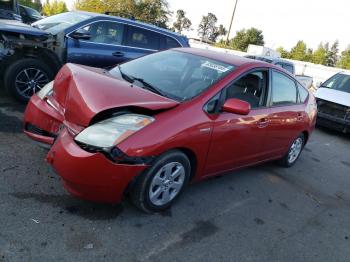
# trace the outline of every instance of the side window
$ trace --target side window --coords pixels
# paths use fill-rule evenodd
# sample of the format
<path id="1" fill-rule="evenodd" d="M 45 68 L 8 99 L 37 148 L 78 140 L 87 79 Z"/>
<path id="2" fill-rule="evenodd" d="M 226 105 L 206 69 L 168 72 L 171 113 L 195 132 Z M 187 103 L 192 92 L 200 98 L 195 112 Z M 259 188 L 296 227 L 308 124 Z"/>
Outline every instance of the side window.
<path id="1" fill-rule="evenodd" d="M 297 101 L 297 93 L 296 86 L 295 82 L 288 77 L 281 73 L 274 71 L 272 73 L 272 105 L 274 105 L 295 104 Z"/>
<path id="2" fill-rule="evenodd" d="M 20 15 L 23 17 L 27 16 L 27 15 L 26 11 L 24 7 L 20 6 L 19 10 L 20 8 Z"/>
<path id="3" fill-rule="evenodd" d="M 101 22 L 97 22 L 83 28 L 83 30 L 84 30 L 90 33 L 91 37 L 89 40 L 91 42 L 106 44 L 119 45 L 121 45 L 123 41 L 124 26 L 125 25 L 114 22 L 108 22 L 105 21 Z"/>
<path id="4" fill-rule="evenodd" d="M 250 103 L 252 108 L 257 108 L 261 106 L 265 105 L 265 96 L 268 84 L 268 71 L 263 70 L 259 70 L 248 74 L 242 77 L 233 83 L 229 85 L 226 89 L 226 100 L 230 98 L 236 98 Z"/>
<path id="5" fill-rule="evenodd" d="M 292 74 L 294 74 L 294 67 L 292 65 L 288 64 L 283 64 L 282 67 L 286 70 Z"/>
<path id="6" fill-rule="evenodd" d="M 170 37 L 167 37 L 166 35 L 165 40 L 165 49 L 168 49 L 180 47 L 182 46 L 174 39 Z"/>
<path id="7" fill-rule="evenodd" d="M 302 85 L 298 83 L 297 86 L 298 86 L 299 98 L 301 103 L 304 103 L 308 97 L 309 93 Z"/>
<path id="8" fill-rule="evenodd" d="M 157 33 L 144 29 L 132 26 L 129 26 L 128 28 L 127 45 L 133 47 L 143 48 L 148 49 L 159 50 L 160 35 Z"/>
<path id="9" fill-rule="evenodd" d="M 214 114 L 220 99 L 221 92 L 220 92 L 217 94 L 212 98 L 205 104 L 204 109 L 207 113 L 212 114 Z"/>

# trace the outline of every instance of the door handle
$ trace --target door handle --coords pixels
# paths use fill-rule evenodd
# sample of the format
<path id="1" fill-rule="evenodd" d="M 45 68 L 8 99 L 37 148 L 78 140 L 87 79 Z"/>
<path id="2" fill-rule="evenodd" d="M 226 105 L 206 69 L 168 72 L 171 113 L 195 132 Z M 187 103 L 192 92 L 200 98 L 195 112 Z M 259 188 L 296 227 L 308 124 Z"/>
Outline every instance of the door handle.
<path id="1" fill-rule="evenodd" d="M 124 55 L 124 53 L 119 51 L 112 53 L 113 56 L 119 57 L 123 57 Z"/>
<path id="2" fill-rule="evenodd" d="M 298 113 L 297 118 L 298 121 L 302 121 L 303 120 L 303 116 L 302 113 Z"/>
<path id="3" fill-rule="evenodd" d="M 257 124 L 259 128 L 264 128 L 268 126 L 269 122 L 270 122 L 268 118 L 263 118 L 259 120 Z"/>

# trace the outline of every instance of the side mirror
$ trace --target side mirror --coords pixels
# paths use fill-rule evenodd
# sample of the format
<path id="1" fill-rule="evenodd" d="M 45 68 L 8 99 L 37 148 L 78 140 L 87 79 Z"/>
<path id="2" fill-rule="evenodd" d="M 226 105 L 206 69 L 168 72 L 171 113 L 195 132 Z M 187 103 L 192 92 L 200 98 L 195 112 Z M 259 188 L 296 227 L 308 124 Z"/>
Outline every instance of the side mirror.
<path id="1" fill-rule="evenodd" d="M 322 83 L 323 82 L 318 81 L 316 84 L 317 89 L 318 88 L 321 87 Z"/>
<path id="2" fill-rule="evenodd" d="M 251 105 L 247 102 L 239 99 L 232 98 L 227 100 L 226 101 L 223 106 L 223 111 L 225 112 L 232 113 L 240 115 L 248 115 L 251 109 Z"/>
<path id="3" fill-rule="evenodd" d="M 91 38 L 91 34 L 85 30 L 79 29 L 77 30 L 70 34 L 70 35 L 73 39 L 77 39 L 88 40 Z"/>

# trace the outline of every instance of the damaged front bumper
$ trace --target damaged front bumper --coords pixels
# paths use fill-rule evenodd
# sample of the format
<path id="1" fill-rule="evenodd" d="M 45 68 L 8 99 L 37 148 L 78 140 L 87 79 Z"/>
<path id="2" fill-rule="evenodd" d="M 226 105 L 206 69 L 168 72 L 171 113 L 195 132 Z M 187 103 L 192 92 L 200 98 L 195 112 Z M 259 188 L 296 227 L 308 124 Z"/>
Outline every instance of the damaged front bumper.
<path id="1" fill-rule="evenodd" d="M 106 158 L 103 154 L 98 152 L 94 153 L 88 152 L 77 145 L 72 136 L 65 126 L 61 131 L 50 151 L 47 156 L 47 160 L 62 179 L 64 186 L 68 192 L 77 197 L 83 199 L 96 202 L 112 203 L 116 203 L 120 202 L 128 186 L 135 176 L 139 175 L 144 170 L 149 166 L 145 164 L 127 164 L 115 163 Z"/>
<path id="2" fill-rule="evenodd" d="M 52 145 L 63 123 L 64 119 L 63 115 L 44 100 L 40 99 L 37 95 L 33 95 L 30 100 L 27 106 L 24 116 L 24 133 L 33 140 L 40 143 L 47 145 Z"/>

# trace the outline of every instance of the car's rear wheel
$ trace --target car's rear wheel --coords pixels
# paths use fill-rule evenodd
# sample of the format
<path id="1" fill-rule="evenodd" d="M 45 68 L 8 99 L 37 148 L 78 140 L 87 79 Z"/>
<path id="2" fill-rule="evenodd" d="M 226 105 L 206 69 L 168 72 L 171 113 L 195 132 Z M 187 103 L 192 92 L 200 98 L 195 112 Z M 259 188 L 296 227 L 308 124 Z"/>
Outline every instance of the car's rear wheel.
<path id="1" fill-rule="evenodd" d="M 286 167 L 290 167 L 294 165 L 298 159 L 304 147 L 305 143 L 305 138 L 304 134 L 300 134 L 291 144 L 288 151 L 284 157 L 279 161 L 280 165 Z"/>
<path id="2" fill-rule="evenodd" d="M 190 161 L 184 153 L 175 150 L 165 154 L 158 158 L 148 170 L 138 177 L 131 191 L 131 198 L 133 203 L 140 209 L 146 212 L 158 212 L 163 211 L 171 206 L 171 204 L 175 201 L 189 181 L 191 169 Z"/>
<path id="3" fill-rule="evenodd" d="M 4 76 L 5 86 L 8 91 L 13 97 L 22 102 L 28 101 L 32 95 L 39 91 L 42 87 L 52 80 L 54 76 L 53 70 L 49 68 L 46 64 L 39 60 L 31 58 L 24 58 L 26 59 L 21 59 L 11 64 L 6 71 Z"/>

